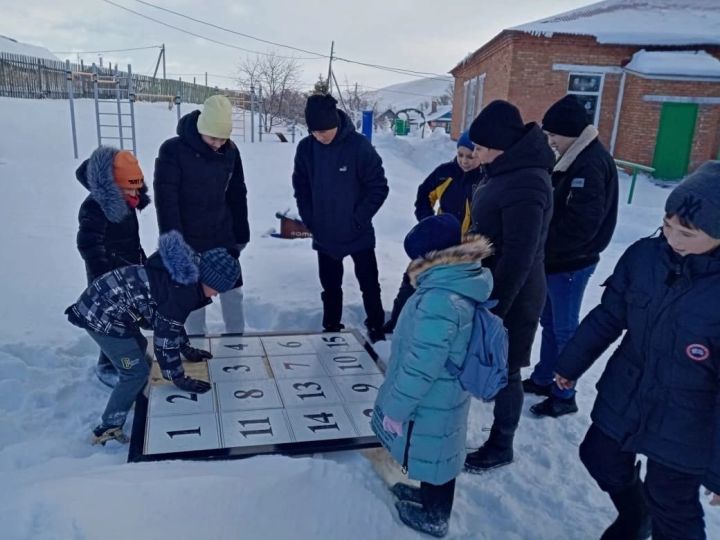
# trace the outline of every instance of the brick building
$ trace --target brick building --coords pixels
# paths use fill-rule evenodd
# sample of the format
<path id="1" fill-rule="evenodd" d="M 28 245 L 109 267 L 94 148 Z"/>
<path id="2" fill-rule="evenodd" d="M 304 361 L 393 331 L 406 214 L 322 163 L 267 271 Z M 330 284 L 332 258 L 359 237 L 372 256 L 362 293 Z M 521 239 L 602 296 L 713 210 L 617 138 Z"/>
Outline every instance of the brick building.
<path id="1" fill-rule="evenodd" d="M 616 158 L 654 166 L 658 177 L 679 178 L 705 160 L 720 158 L 720 0 L 607 0 L 577 10 L 505 30 L 459 63 L 451 72 L 455 78 L 452 134 L 455 138 L 467 127 L 483 106 L 496 99 L 505 99 L 517 105 L 526 121 L 540 121 L 546 109 L 566 93 L 574 93 L 584 102 L 590 118 L 599 129 L 601 138 Z"/>

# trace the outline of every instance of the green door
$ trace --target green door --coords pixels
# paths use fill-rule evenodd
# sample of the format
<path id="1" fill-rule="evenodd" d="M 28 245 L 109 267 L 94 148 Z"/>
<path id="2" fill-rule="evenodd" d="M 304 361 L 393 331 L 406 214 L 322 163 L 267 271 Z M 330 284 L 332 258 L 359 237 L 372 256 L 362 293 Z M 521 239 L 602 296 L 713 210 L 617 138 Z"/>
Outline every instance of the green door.
<path id="1" fill-rule="evenodd" d="M 654 154 L 653 165 L 655 169 L 654 175 L 658 178 L 667 179 L 680 179 L 687 173 L 698 110 L 698 104 L 676 103 L 664 103 L 662 107 Z"/>

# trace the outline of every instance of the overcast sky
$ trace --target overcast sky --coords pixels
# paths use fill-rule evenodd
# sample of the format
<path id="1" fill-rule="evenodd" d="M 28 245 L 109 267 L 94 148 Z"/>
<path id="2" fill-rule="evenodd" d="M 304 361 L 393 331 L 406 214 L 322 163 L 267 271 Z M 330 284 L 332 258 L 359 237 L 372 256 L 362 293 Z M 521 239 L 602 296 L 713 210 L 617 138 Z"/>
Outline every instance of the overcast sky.
<path id="1" fill-rule="evenodd" d="M 238 32 L 324 54 L 329 54 L 331 41 L 335 40 L 335 54 L 348 59 L 424 72 L 444 74 L 468 53 L 477 49 L 503 29 L 589 4 L 591 0 L 444 0 L 374 0 L 333 2 L 329 0 L 146 0 L 150 3 Z M 183 80 L 192 80 L 192 74 L 210 73 L 209 82 L 213 85 L 233 87 L 238 64 L 248 53 L 182 33 L 100 0 L 0 0 L 0 34 L 56 51 L 90 51 L 150 46 L 162 43 L 166 45 L 168 74 L 183 74 Z M 302 58 L 302 82 L 309 88 L 321 72 L 327 74 L 327 58 L 304 60 L 312 55 L 262 43 L 201 24 L 133 0 L 112 0 L 112 2 L 188 31 L 238 47 L 263 52 L 274 50 L 280 54 Z M 371 88 L 412 80 L 408 76 L 343 62 L 335 62 L 335 74 L 341 84 L 347 81 Z M 105 61 L 131 63 L 135 72 L 152 73 L 158 53 L 157 49 L 102 54 Z M 85 62 L 97 61 L 98 54 L 81 54 Z M 76 54 L 56 54 L 62 58 L 78 59 Z"/>

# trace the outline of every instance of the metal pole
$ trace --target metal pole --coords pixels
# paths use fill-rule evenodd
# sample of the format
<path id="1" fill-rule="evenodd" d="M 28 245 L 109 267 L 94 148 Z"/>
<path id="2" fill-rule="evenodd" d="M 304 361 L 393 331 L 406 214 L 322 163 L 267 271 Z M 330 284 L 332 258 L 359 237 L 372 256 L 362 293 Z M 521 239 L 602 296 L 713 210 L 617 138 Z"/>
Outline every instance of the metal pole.
<path id="1" fill-rule="evenodd" d="M 207 88 L 208 84 L 208 74 L 209 73 L 205 72 L 205 85 Z"/>
<path id="2" fill-rule="evenodd" d="M 122 111 L 120 95 L 120 80 L 117 74 L 113 75 L 114 79 L 116 95 L 117 113 L 118 117 L 117 121 L 118 123 L 119 137 L 120 149 L 124 149 L 124 141 L 122 117 Z"/>
<path id="3" fill-rule="evenodd" d="M 334 41 L 332 41 L 331 44 L 331 49 L 329 63 L 327 81 L 327 85 L 328 95 L 332 95 L 331 77 L 332 73 L 332 65 L 334 50 Z"/>
<path id="4" fill-rule="evenodd" d="M 163 79 L 166 79 L 166 52 L 165 45 L 163 42 L 161 51 L 162 55 L 163 76 Z"/>
<path id="5" fill-rule="evenodd" d="M 296 126 L 297 122 L 294 122 L 292 126 L 291 135 L 291 139 L 292 143 L 295 143 L 296 135 Z"/>
<path id="6" fill-rule="evenodd" d="M 76 127 L 74 105 L 74 96 L 72 78 L 72 73 L 69 60 L 66 60 L 66 71 L 67 89 L 70 108 L 71 127 L 74 153 L 74 158 L 78 160 L 78 152 L 76 131 Z"/>
<path id="7" fill-rule="evenodd" d="M 177 118 L 178 122 L 180 121 L 181 117 L 181 97 L 182 96 L 176 95 L 174 101 L 176 106 L 177 112 Z"/>
<path id="8" fill-rule="evenodd" d="M 263 117 L 263 113 L 264 105 L 262 95 L 262 87 L 259 88 L 258 99 L 258 141 L 262 143 L 263 122 L 264 118 Z"/>
<path id="9" fill-rule="evenodd" d="M 255 86 L 251 85 L 250 90 L 250 115 L 251 137 L 251 143 L 254 143 L 255 136 L 254 131 L 255 106 L 255 96 L 254 87 Z"/>
<path id="10" fill-rule="evenodd" d="M 619 85 L 618 95 L 611 137 L 610 146 L 610 154 L 614 156 L 619 126 L 619 123 L 624 94 L 626 78 L 626 72 L 624 69 L 623 71 Z"/>
<path id="11" fill-rule="evenodd" d="M 97 67 L 93 62 L 92 69 L 93 91 L 95 104 L 96 122 L 97 136 L 98 142 L 98 146 L 102 146 L 101 132 L 99 104 L 98 85 L 98 80 Z"/>
<path id="12" fill-rule="evenodd" d="M 136 138 L 135 123 L 134 108 L 135 96 L 133 84 L 131 65 L 128 63 L 128 97 L 130 109 L 131 133 L 132 138 L 132 142 L 133 154 L 137 156 L 136 145 Z"/>

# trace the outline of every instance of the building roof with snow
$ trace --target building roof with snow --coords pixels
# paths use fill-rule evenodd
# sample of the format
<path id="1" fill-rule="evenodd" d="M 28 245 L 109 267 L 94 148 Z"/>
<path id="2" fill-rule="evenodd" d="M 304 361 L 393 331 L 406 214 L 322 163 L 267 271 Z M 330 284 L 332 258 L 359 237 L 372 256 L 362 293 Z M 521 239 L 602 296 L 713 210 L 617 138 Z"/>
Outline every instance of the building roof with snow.
<path id="1" fill-rule="evenodd" d="M 671 77 L 676 78 L 686 78 L 716 80 L 720 80 L 720 60 L 704 51 L 647 51 L 643 49 L 635 53 L 629 63 L 625 66 L 626 70 L 637 75 L 655 78 Z"/>
<path id="2" fill-rule="evenodd" d="M 47 49 L 43 47 L 24 43 L 3 35 L 0 35 L 0 53 L 5 53 L 14 54 L 59 61 L 60 59 L 54 55 Z"/>
<path id="3" fill-rule="evenodd" d="M 584 35 L 594 37 L 600 44 L 611 44 L 652 46 L 720 45 L 720 0 L 606 0 L 577 9 L 508 29 L 548 37 L 557 34 Z"/>

